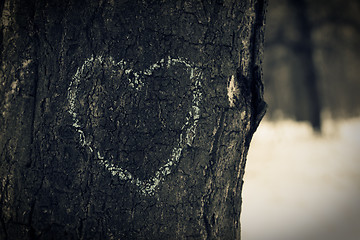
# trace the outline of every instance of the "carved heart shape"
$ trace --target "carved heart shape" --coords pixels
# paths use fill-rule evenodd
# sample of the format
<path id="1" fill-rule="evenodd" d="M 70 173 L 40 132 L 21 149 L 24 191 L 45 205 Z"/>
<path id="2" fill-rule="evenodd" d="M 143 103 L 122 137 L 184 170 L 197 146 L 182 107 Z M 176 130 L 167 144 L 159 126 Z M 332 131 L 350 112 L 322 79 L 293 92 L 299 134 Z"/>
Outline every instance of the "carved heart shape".
<path id="1" fill-rule="evenodd" d="M 181 58 L 172 58 L 162 59 L 143 70 L 135 70 L 131 63 L 124 60 L 116 62 L 111 58 L 92 57 L 84 62 L 82 66 L 78 68 L 68 88 L 67 98 L 69 105 L 68 111 L 72 118 L 74 126 L 80 137 L 80 143 L 94 154 L 99 164 L 103 165 L 108 172 L 124 181 L 129 181 L 138 187 L 141 193 L 151 195 L 179 161 L 183 150 L 187 145 L 191 145 L 194 139 L 200 114 L 202 72 L 196 66 Z"/>

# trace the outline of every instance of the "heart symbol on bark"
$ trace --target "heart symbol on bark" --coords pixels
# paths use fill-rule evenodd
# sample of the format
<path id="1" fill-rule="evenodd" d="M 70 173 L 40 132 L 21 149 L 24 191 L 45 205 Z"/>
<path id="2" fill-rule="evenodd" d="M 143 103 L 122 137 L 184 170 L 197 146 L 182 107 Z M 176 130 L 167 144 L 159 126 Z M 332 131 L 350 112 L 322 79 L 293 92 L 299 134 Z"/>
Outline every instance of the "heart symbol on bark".
<path id="1" fill-rule="evenodd" d="M 194 139 L 200 114 L 202 73 L 198 67 L 181 58 L 164 58 L 143 70 L 135 70 L 133 64 L 124 60 L 116 62 L 110 57 L 92 57 L 84 62 L 82 66 L 78 68 L 68 88 L 67 98 L 69 106 L 68 111 L 72 118 L 73 125 L 80 137 L 80 143 L 90 151 L 101 165 L 114 176 L 118 177 L 124 181 L 129 181 L 138 187 L 141 193 L 150 195 L 154 193 L 158 185 L 171 173 L 174 166 L 179 162 L 183 149 L 191 145 Z"/>

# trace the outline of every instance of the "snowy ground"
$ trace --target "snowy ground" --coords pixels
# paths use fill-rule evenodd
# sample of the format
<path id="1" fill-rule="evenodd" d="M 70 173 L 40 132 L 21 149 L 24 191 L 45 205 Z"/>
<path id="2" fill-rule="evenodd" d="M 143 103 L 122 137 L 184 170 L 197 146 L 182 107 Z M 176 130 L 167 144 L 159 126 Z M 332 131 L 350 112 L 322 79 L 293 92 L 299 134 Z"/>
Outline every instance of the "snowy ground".
<path id="1" fill-rule="evenodd" d="M 263 121 L 254 136 L 248 156 L 243 193 L 243 201 L 241 218 L 242 224 L 242 240 L 360 240 L 360 117 L 359 119 L 345 120 L 337 123 L 329 121 L 325 122 L 325 132 L 322 136 L 314 135 L 309 125 L 286 121 L 274 123 Z"/>

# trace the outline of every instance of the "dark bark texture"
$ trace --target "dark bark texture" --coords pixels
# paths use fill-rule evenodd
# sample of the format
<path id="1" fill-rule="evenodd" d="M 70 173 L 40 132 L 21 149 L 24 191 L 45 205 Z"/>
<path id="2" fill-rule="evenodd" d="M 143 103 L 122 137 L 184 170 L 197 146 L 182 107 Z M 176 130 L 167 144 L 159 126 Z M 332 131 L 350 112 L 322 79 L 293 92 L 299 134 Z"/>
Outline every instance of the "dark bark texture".
<path id="1" fill-rule="evenodd" d="M 263 44 L 264 1 L 259 0 L 169 1 L 133 0 L 129 1 L 99 0 L 76 1 L 42 0 L 1 0 L 0 77 L 0 239 L 240 239 L 241 192 L 246 158 L 251 138 L 265 111 L 261 75 L 261 63 Z"/>

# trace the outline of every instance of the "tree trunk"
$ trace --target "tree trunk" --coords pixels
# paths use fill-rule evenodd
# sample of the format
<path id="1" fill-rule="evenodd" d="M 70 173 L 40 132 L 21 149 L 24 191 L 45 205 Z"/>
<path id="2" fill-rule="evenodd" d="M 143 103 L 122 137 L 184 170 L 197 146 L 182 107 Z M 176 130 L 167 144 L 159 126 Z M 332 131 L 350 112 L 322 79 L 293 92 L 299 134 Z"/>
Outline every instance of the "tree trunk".
<path id="1" fill-rule="evenodd" d="M 294 93 L 296 101 L 296 107 L 294 107 L 296 119 L 301 120 L 308 120 L 311 124 L 314 130 L 320 132 L 321 130 L 321 111 L 320 94 L 318 86 L 318 81 L 317 77 L 313 51 L 312 31 L 310 23 L 309 23 L 308 8 L 306 0 L 293 0 L 289 1 L 291 9 L 295 16 L 295 25 L 297 30 L 299 31 L 297 36 L 298 38 L 293 50 L 298 59 L 298 63 L 294 67 L 299 69 L 293 70 Z"/>
<path id="2" fill-rule="evenodd" d="M 64 1 L 7 0 L 1 2 L 1 51 L 0 180 L 0 239 L 240 239 L 241 190 L 247 153 L 251 138 L 266 110 L 262 97 L 261 62 L 263 43 L 264 1 L 219 0 L 213 1 L 97 1 Z"/>
<path id="3" fill-rule="evenodd" d="M 316 132 L 321 132 L 321 115 L 322 107 L 318 73 L 314 59 L 314 43 L 312 39 L 312 31 L 308 9 L 308 0 L 272 0 L 269 7 L 270 11 L 266 39 L 266 50 L 264 67 L 265 77 L 265 82 L 267 89 L 265 96 L 271 106 L 268 117 L 275 119 L 280 116 L 293 118 L 298 121 L 308 121 Z"/>

